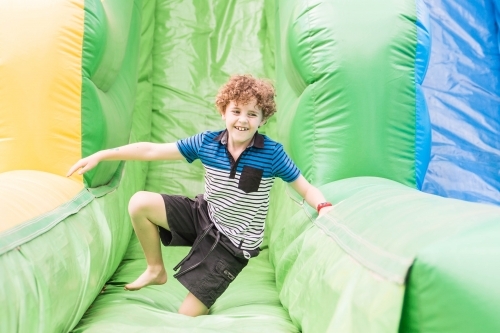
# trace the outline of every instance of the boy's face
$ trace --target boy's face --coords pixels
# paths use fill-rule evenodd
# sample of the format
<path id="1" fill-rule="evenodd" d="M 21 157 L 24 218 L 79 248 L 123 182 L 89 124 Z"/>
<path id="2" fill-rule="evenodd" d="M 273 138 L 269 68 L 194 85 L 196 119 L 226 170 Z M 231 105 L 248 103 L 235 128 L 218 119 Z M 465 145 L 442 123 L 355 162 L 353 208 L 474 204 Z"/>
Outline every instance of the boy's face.
<path id="1" fill-rule="evenodd" d="M 235 103 L 234 101 L 231 101 L 226 108 L 225 114 L 221 115 L 225 122 L 229 137 L 233 144 L 242 145 L 248 145 L 255 134 L 259 126 L 263 125 L 265 121 L 263 118 L 262 110 L 256 105 L 257 101 L 254 97 L 249 103 L 244 105 Z"/>

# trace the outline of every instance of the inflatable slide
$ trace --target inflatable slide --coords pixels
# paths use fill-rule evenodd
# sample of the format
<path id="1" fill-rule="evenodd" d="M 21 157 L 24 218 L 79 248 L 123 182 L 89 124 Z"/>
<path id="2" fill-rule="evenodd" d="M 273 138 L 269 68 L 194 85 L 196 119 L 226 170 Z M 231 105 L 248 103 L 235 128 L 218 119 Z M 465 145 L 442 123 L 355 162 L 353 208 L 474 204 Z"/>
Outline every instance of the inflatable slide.
<path id="1" fill-rule="evenodd" d="M 498 178 L 492 174 L 493 167 L 465 167 L 476 158 L 466 154 L 467 143 L 454 150 L 444 134 L 470 144 L 469 127 L 447 130 L 439 113 L 445 102 L 434 112 L 435 101 L 453 101 L 452 115 L 467 97 L 451 93 L 438 99 L 439 67 L 428 67 L 432 80 L 422 86 L 428 66 L 436 63 L 443 44 L 434 45 L 431 26 L 443 27 L 456 21 L 440 19 L 447 4 L 462 16 L 464 12 L 448 3 L 427 5 L 421 0 L 219 0 L 38 0 L 26 1 L 0 0 L 0 333 L 214 332 L 401 333 L 426 332 L 499 332 L 500 216 Z M 205 316 L 191 318 L 176 313 L 188 291 L 174 278 L 172 268 L 190 251 L 187 247 L 162 248 L 168 283 L 131 292 L 122 288 L 141 274 L 147 264 L 126 210 L 130 197 L 139 190 L 191 196 L 204 192 L 204 170 L 200 162 L 104 162 L 85 175 L 64 176 L 74 162 L 99 150 L 141 141 L 172 142 L 205 130 L 222 129 L 224 125 L 213 104 L 218 87 L 236 73 L 269 78 L 276 85 L 278 112 L 260 131 L 282 143 L 305 177 L 336 206 L 321 219 L 287 184 L 277 179 L 272 190 L 264 243 L 259 256 L 253 259 Z M 473 128 L 488 144 L 480 145 L 493 161 L 498 157 L 499 114 L 491 124 Z M 458 170 L 466 170 L 486 186 L 463 195 L 458 190 L 462 175 Z M 481 122 L 479 110 L 470 117 Z M 463 82 L 458 74 L 448 82 Z M 493 105 L 494 98 L 480 100 Z"/>

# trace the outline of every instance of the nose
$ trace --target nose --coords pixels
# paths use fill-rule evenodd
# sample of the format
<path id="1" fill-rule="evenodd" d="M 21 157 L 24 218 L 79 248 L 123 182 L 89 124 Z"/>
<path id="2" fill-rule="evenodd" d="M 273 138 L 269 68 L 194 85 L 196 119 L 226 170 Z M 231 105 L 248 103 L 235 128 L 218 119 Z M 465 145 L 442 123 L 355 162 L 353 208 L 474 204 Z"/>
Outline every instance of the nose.
<path id="1" fill-rule="evenodd" d="M 239 117 L 238 121 L 241 123 L 248 123 L 248 119 L 246 115 L 242 114 Z"/>

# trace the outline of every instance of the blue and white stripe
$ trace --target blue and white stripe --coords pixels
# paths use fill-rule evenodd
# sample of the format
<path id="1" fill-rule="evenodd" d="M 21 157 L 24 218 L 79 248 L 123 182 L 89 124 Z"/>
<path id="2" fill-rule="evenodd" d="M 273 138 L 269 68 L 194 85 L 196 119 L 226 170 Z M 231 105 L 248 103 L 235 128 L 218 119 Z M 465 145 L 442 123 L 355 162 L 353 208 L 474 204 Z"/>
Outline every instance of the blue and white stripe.
<path id="1" fill-rule="evenodd" d="M 269 206 L 269 194 L 276 176 L 287 182 L 291 182 L 299 178 L 300 172 L 293 162 L 284 151 L 282 145 L 264 136 L 257 133 L 252 143 L 240 156 L 234 168 L 225 144 L 221 142 L 224 135 L 227 135 L 225 131 L 213 132 L 207 131 L 176 142 L 179 150 L 189 163 L 199 158 L 205 167 L 205 192 L 204 197 L 208 204 L 209 216 L 219 230 L 230 239 L 234 245 L 244 250 L 252 250 L 258 248 L 262 243 L 264 232 L 264 224 Z M 245 166 L 263 171 L 258 188 L 248 193 L 239 188 L 242 177 L 249 177 L 242 171 Z M 230 178 L 232 167 L 234 178 Z M 254 181 L 255 177 L 249 180 Z"/>

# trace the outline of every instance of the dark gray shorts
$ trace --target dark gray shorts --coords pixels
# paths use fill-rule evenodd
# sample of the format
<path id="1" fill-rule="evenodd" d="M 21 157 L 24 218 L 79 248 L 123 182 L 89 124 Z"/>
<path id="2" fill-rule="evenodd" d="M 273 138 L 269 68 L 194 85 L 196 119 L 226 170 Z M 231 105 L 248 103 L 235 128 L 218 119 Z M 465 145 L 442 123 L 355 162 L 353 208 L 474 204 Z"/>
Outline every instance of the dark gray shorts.
<path id="1" fill-rule="evenodd" d="M 161 242 L 166 246 L 192 246 L 190 253 L 174 269 L 180 268 L 174 276 L 196 297 L 209 309 L 241 271 L 248 263 L 241 250 L 234 246 L 228 238 L 217 230 L 209 218 L 207 204 L 202 195 L 198 195 L 194 200 L 183 196 L 162 194 L 165 204 L 167 219 L 170 231 L 159 226 Z M 256 256 L 259 251 L 254 249 L 251 256 Z"/>

